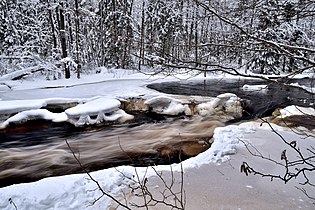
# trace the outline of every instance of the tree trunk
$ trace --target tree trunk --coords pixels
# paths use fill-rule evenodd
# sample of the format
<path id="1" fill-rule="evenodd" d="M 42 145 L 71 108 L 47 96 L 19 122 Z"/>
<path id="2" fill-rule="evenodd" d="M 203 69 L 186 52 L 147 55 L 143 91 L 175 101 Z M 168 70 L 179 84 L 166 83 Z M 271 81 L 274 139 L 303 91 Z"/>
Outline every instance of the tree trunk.
<path id="1" fill-rule="evenodd" d="M 77 73 L 77 78 L 80 79 L 80 75 L 81 65 L 79 61 L 79 32 L 80 28 L 79 15 L 79 11 L 78 0 L 75 0 L 75 15 L 76 13 L 75 22 L 75 28 L 76 44 L 76 61 L 75 61 L 77 65 L 76 67 Z"/>
<path id="2" fill-rule="evenodd" d="M 59 14 L 60 18 L 59 17 L 60 23 L 59 22 L 60 28 L 59 27 L 60 32 L 60 40 L 62 52 L 62 57 L 63 59 L 67 57 L 67 51 L 66 40 L 65 25 L 64 10 L 63 6 L 64 6 L 62 1 L 60 4 Z M 69 66 L 66 61 L 64 64 L 65 74 L 65 78 L 68 79 L 70 78 L 70 71 Z"/>
<path id="3" fill-rule="evenodd" d="M 141 25 L 140 34 L 140 53 L 139 64 L 138 69 L 141 70 L 141 63 L 143 66 L 144 62 L 144 30 L 145 14 L 145 3 L 143 0 L 142 9 Z"/>
<path id="4" fill-rule="evenodd" d="M 57 49 L 57 41 L 55 33 L 55 28 L 52 15 L 51 9 L 49 8 L 48 11 L 49 25 L 50 23 L 51 29 L 51 33 L 53 45 L 54 50 L 56 47 Z M 51 7 L 50 6 L 49 0 L 47 0 L 48 7 Z"/>

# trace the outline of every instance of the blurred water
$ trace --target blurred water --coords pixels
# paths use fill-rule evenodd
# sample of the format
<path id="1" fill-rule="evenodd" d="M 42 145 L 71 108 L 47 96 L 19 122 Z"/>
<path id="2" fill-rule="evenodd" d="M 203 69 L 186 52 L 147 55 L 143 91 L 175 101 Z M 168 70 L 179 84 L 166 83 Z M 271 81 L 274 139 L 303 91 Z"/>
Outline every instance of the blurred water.
<path id="1" fill-rule="evenodd" d="M 0 152 L 0 186 L 6 186 L 15 183 L 34 181 L 45 177 L 75 173 L 82 173 L 83 170 L 73 156 L 71 149 L 87 170 L 96 170 L 124 164 L 139 165 L 166 164 L 179 161 L 178 152 L 179 146 L 185 143 L 196 142 L 206 149 L 210 146 L 209 141 L 212 137 L 214 128 L 221 124 L 215 121 L 198 118 L 177 117 L 140 124 L 136 123 L 80 129 L 65 125 L 56 127 L 51 125 L 43 126 L 44 121 L 39 128 L 35 129 L 36 125 L 33 124 L 33 130 L 26 132 L 25 131 L 10 133 L 1 133 Z M 66 141 L 70 144 L 71 151 L 66 142 Z M 183 155 L 182 159 L 187 158 Z"/>

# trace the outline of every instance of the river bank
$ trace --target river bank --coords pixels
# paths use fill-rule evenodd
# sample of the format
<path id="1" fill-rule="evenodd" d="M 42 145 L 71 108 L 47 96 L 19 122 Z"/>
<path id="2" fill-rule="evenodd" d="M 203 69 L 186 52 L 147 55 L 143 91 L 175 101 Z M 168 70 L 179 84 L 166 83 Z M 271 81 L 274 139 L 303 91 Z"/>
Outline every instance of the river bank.
<path id="1" fill-rule="evenodd" d="M 245 161 L 266 171 L 280 172 L 276 169 L 260 161 L 253 161 L 253 157 L 247 153 L 240 140 L 248 140 L 256 146 L 262 146 L 261 150 L 267 155 L 273 150 L 278 161 L 284 148 L 280 145 L 275 144 L 277 138 L 271 135 L 272 131 L 259 127 L 261 122 L 236 125 L 234 121 L 234 124 L 214 129 L 213 143 L 210 148 L 193 158 L 185 160 L 182 164 L 164 165 L 155 166 L 156 171 L 151 168 L 141 167 L 124 166 L 91 172 L 91 174 L 104 190 L 125 203 L 124 196 L 128 196 L 128 205 L 133 201 L 141 203 L 141 199 L 136 199 L 130 189 L 130 178 L 142 177 L 142 181 L 147 179 L 153 193 L 157 193 L 164 189 L 157 179 L 156 172 L 163 172 L 167 181 L 170 171 L 181 174 L 181 165 L 184 170 L 184 188 L 186 193 L 187 209 L 288 209 L 292 208 L 312 209 L 311 202 L 299 191 L 294 188 L 295 183 L 284 185 L 279 182 L 267 180 L 256 176 L 247 177 L 240 173 L 240 165 Z M 12 185 L 7 187 L 0 188 L 1 200 L 0 198 L 0 209 L 54 209 L 108 209 L 118 207 L 105 195 L 92 205 L 91 204 L 102 195 L 96 184 L 86 173 L 45 178 L 33 183 Z M 24 110 L 26 105 L 42 107 L 48 97 L 60 97 L 67 100 L 78 99 L 84 102 L 87 98 L 106 97 L 112 99 L 124 97 L 137 97 L 146 95 L 152 97 L 158 96 L 168 100 L 168 95 L 146 88 L 146 85 L 153 82 L 152 80 L 140 79 L 132 76 L 128 79 L 114 81 L 106 79 L 95 83 L 92 77 L 86 80 L 76 81 L 25 82 L 11 82 L 16 85 L 10 90 L 3 90 L 0 94 L 1 99 L 0 108 L 5 111 L 7 107 L 17 110 L 22 106 Z M 159 138 L 165 134 L 171 132 L 171 139 L 179 138 L 184 124 L 189 130 L 193 130 L 189 121 L 174 126 L 170 124 L 157 128 L 151 132 L 152 127 L 148 124 L 145 128 L 139 129 L 138 138 L 134 140 L 145 141 L 152 138 L 152 134 L 156 133 L 156 142 L 160 142 Z M 103 150 L 112 150 L 111 143 L 108 148 L 104 147 L 100 148 L 97 143 L 106 141 L 103 134 L 90 142 L 90 132 L 86 130 L 86 143 L 91 143 L 94 148 L 85 152 L 93 159 L 94 152 L 99 152 L 104 155 Z M 203 106 L 203 111 L 212 113 L 218 111 L 214 108 L 220 107 L 223 111 L 229 110 L 216 99 L 216 103 L 210 102 Z M 130 141 L 132 126 L 129 130 L 109 136 L 117 143 L 117 136 L 126 136 L 126 146 Z M 48 156 L 48 163 L 61 163 L 59 154 L 64 153 L 57 147 L 53 147 L 57 152 L 52 156 Z M 170 107 L 181 110 L 185 106 L 172 99 L 161 111 L 166 111 Z M 21 168 L 23 170 L 32 166 L 32 161 L 22 157 L 24 161 Z M 288 130 L 284 132 L 290 140 L 304 137 L 295 136 L 294 132 Z M 77 163 L 67 147 L 67 158 L 78 167 Z M 78 157 L 85 151 L 75 145 Z M 229 98 L 238 98 L 228 93 L 228 98 L 223 97 L 224 101 L 230 103 Z M 143 130 L 148 130 L 152 133 L 144 139 Z M 313 143 L 309 146 L 314 146 L 314 137 L 310 137 L 311 141 L 303 141 Z M 102 165 L 102 159 L 108 158 L 103 156 L 97 161 Z M 41 156 L 33 155 L 34 159 L 40 160 Z M 203 133 L 199 129 L 194 132 L 198 135 Z M 255 86 L 261 94 L 265 94 L 260 88 Z M 123 86 L 128 87 L 128 91 L 124 91 Z M 246 86 L 248 90 L 252 90 L 252 86 Z M 275 125 L 281 133 L 283 129 Z M 44 138 L 49 144 L 50 138 Z M 14 156 L 21 159 L 20 154 Z M 2 151 L 4 157 L 7 151 Z M 140 147 L 132 147 L 140 150 Z M 160 205 L 160 209 L 166 209 Z M 271 105 L 270 110 L 275 108 Z M 71 137 L 76 140 L 77 136 Z M 118 144 L 117 148 L 122 151 Z M 264 98 L 260 95 L 260 100 Z M 172 126 L 177 128 L 172 130 Z"/>

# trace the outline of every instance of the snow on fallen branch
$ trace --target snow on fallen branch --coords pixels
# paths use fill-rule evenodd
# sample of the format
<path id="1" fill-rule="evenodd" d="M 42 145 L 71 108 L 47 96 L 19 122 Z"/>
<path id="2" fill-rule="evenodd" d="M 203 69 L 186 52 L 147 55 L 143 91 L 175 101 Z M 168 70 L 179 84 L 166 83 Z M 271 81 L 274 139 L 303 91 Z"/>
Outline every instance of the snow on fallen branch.
<path id="1" fill-rule="evenodd" d="M 24 77 L 35 73 L 41 71 L 46 71 L 59 72 L 59 70 L 55 67 L 51 68 L 49 68 L 53 66 L 45 65 L 40 65 L 32 67 L 31 67 L 20 70 L 18 70 L 0 77 L 0 81 L 9 80 L 18 80 Z"/>

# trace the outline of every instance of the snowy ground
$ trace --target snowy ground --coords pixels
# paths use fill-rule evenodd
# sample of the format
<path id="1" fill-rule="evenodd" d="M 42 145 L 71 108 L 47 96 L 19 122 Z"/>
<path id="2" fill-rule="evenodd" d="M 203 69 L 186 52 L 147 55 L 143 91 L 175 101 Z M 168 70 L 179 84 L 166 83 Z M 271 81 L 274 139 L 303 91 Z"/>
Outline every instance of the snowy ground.
<path id="1" fill-rule="evenodd" d="M 182 165 L 184 172 L 184 188 L 186 192 L 187 209 L 314 209 L 314 205 L 301 192 L 294 188 L 298 180 L 287 185 L 280 182 L 275 182 L 255 176 L 247 177 L 239 172 L 241 162 L 246 161 L 260 167 L 264 170 L 274 172 L 279 172 L 276 167 L 265 164 L 262 160 L 253 158 L 246 150 L 240 140 L 249 141 L 260 149 L 262 153 L 276 155 L 283 149 L 283 145 L 277 136 L 266 126 L 261 127 L 259 123 L 254 122 L 239 124 L 215 129 L 214 142 L 211 148 L 195 157 L 187 160 L 180 164 L 171 165 L 174 173 L 180 173 Z M 10 113 L 34 109 L 36 110 L 48 103 L 70 101 L 85 102 L 104 99 L 111 100 L 112 107 L 117 107 L 117 98 L 145 95 L 151 97 L 164 94 L 145 88 L 146 84 L 161 79 L 137 74 L 131 74 L 121 71 L 122 72 L 108 73 L 84 77 L 80 80 L 36 81 L 5 81 L 13 88 L 9 89 L 2 85 L 0 89 L 0 113 Z M 114 209 L 115 205 L 112 200 L 104 196 L 93 205 L 91 205 L 101 194 L 96 185 L 86 174 L 77 174 L 58 177 L 48 178 L 32 183 L 14 185 L 0 189 L 0 209 Z M 148 177 L 153 193 L 157 193 L 163 189 L 154 171 L 146 168 L 135 168 L 128 166 L 117 167 L 91 173 L 92 177 L 97 180 L 104 190 L 123 202 L 121 192 L 129 192 L 128 201 L 141 203 L 138 198 L 132 196 L 128 187 L 130 181 L 125 177 L 133 177 L 137 174 L 141 177 Z M 289 130 L 276 126 L 274 127 L 289 139 L 299 139 L 301 138 Z M 165 179 L 169 179 L 170 166 L 156 166 L 157 171 L 166 171 Z M 301 140 L 303 145 L 315 145 L 314 138 L 308 138 L 306 142 Z M 159 206 L 151 209 L 170 209 Z M 83 111 L 90 109 L 83 107 Z M 72 114 L 79 110 L 72 110 Z M 315 194 L 314 189 L 310 193 Z"/>

